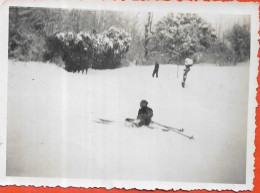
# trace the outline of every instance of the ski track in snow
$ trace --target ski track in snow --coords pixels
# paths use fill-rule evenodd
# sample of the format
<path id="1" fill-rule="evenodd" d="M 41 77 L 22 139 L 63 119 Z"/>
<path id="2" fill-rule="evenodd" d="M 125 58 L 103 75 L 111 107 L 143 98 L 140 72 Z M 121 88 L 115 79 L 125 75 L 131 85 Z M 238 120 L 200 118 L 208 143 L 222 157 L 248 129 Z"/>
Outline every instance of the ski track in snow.
<path id="1" fill-rule="evenodd" d="M 95 70 L 89 69 L 88 74 L 74 73 L 69 73 L 53 64 L 32 62 L 19 62 L 9 61 L 8 100 L 7 157 L 7 176 L 14 176 L 84 178 L 99 179 L 192 182 L 227 183 L 245 183 L 247 117 L 248 83 L 249 64 L 241 64 L 235 67 L 221 67 L 209 65 L 194 65 L 188 75 L 185 90 L 181 86 L 183 67 L 179 68 L 177 79 L 177 65 L 160 65 L 159 78 L 152 78 L 153 66 L 138 66 L 109 70 Z M 136 118 L 139 106 L 139 102 L 145 98 L 154 112 L 153 120 L 166 125 L 185 129 L 184 133 L 194 136 L 195 140 L 190 140 L 173 132 L 165 132 L 155 129 L 125 127 L 124 118 Z M 101 124 L 94 122 L 99 118 L 116 121 L 110 124 Z"/>

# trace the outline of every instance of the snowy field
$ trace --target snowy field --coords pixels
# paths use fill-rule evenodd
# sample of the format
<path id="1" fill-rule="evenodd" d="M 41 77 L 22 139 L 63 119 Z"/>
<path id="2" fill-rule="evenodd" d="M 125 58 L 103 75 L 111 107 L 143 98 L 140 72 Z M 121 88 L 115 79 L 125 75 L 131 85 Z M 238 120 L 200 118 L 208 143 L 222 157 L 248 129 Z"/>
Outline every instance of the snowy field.
<path id="1" fill-rule="evenodd" d="M 111 70 L 89 70 L 88 74 L 68 73 L 63 69 L 51 64 L 31 62 L 26 63 L 9 61 L 7 151 L 7 176 L 14 176 L 79 178 L 100 179 L 185 182 L 233 183 L 244 184 L 246 179 L 246 156 L 247 112 L 249 64 L 240 64 L 235 67 L 221 67 L 210 65 L 196 65 L 192 67 L 187 79 L 185 89 L 181 88 L 182 66 L 177 76 L 177 65 L 161 65 L 159 71 L 159 78 L 152 78 L 153 66 L 136 66 Z M 146 127 L 136 128 L 125 127 L 124 118 L 136 118 L 139 107 L 139 102 L 145 98 L 154 112 L 154 121 L 167 125 L 186 129 L 184 133 L 195 136 L 193 141 L 173 132 L 166 132 L 156 129 L 150 129 Z M 99 118 L 114 120 L 113 124 L 102 124 L 94 122 Z"/>

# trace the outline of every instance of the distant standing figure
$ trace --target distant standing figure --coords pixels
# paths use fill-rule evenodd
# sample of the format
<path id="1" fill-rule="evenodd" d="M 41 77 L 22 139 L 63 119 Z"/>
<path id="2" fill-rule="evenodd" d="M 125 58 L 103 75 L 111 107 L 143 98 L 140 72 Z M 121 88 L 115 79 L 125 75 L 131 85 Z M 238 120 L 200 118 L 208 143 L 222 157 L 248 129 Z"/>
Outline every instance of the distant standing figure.
<path id="1" fill-rule="evenodd" d="M 153 78 L 155 74 L 156 74 L 157 79 L 158 77 L 159 63 L 158 64 L 157 60 L 154 67 L 154 70 L 152 76 Z"/>
<path id="2" fill-rule="evenodd" d="M 153 114 L 153 110 L 147 106 L 148 104 L 149 103 L 145 100 L 142 100 L 140 103 L 140 110 L 139 108 L 137 119 L 139 120 L 138 127 L 140 127 L 144 125 L 148 126 L 151 122 L 151 121 Z"/>
<path id="3" fill-rule="evenodd" d="M 185 67 L 183 76 L 182 87 L 184 88 L 185 87 L 185 83 L 187 76 L 187 75 L 190 70 L 190 68 L 193 64 L 193 60 L 190 58 L 186 58 L 185 61 Z"/>

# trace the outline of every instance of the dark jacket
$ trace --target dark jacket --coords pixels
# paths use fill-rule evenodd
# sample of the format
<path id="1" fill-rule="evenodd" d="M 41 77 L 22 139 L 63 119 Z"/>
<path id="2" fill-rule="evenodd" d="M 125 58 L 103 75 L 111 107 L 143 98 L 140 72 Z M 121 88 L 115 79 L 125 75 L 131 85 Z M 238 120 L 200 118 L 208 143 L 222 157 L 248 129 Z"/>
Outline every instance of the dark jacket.
<path id="1" fill-rule="evenodd" d="M 149 125 L 151 121 L 151 119 L 153 115 L 153 110 L 150 108 L 146 106 L 144 107 L 143 107 L 139 109 L 137 119 L 140 119 L 140 123 L 139 124 L 140 126 L 145 125 Z"/>
<path id="2" fill-rule="evenodd" d="M 155 64 L 154 71 L 158 71 L 159 67 L 159 64 L 156 62 Z"/>

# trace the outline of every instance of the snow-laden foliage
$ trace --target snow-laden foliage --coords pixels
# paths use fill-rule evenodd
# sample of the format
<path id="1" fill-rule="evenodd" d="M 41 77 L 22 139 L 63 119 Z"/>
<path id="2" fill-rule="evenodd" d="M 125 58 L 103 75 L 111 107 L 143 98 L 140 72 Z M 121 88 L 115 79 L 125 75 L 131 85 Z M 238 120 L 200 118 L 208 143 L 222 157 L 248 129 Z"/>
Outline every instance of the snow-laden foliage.
<path id="1" fill-rule="evenodd" d="M 10 7 L 9 14 L 9 35 L 8 50 L 8 54 L 9 58 L 11 58 L 22 61 L 37 61 L 42 60 L 42 53 L 44 42 L 43 38 L 43 34 L 44 22 L 40 19 L 43 18 L 44 14 L 43 10 L 35 8 L 33 12 L 30 8 L 22 8 L 20 9 L 16 7 Z"/>
<path id="2" fill-rule="evenodd" d="M 94 42 L 93 43 L 94 47 L 94 51 L 96 55 L 96 58 L 94 58 L 95 62 L 92 67 L 95 69 L 111 68 L 110 69 L 120 66 L 121 59 L 123 58 L 128 51 L 130 46 L 131 38 L 129 34 L 123 30 L 113 27 L 109 28 L 111 29 L 105 31 L 101 34 L 97 35 L 97 38 L 94 38 Z"/>
<path id="3" fill-rule="evenodd" d="M 71 32 L 63 33 L 59 33 L 54 36 L 49 38 L 46 44 L 48 52 L 45 53 L 45 59 L 49 60 L 58 55 L 60 55 L 65 63 L 65 70 L 74 72 L 87 70 L 90 67 L 97 69 L 110 69 L 115 68 L 120 66 L 121 59 L 123 58 L 129 49 L 131 39 L 130 35 L 126 32 L 112 26 L 109 30 L 107 30 L 100 34 L 90 34 L 86 32 L 80 32 L 76 34 Z"/>
<path id="4" fill-rule="evenodd" d="M 216 37 L 214 30 L 211 25 L 206 22 L 200 17 L 196 14 L 169 14 L 157 23 L 156 27 L 156 31 L 152 37 L 150 48 L 152 50 L 167 52 L 170 54 L 174 53 L 175 55 L 178 54 L 183 58 L 194 55 L 198 53 L 204 52 L 210 48 L 211 43 L 215 41 Z"/>
<path id="5" fill-rule="evenodd" d="M 250 55 L 250 26 L 244 25 L 242 26 L 238 24 L 235 24 L 232 29 L 227 36 L 228 40 L 231 42 L 233 49 L 235 53 L 236 61 L 239 62 L 240 62 L 246 59 L 249 59 Z"/>
<path id="6" fill-rule="evenodd" d="M 55 58 L 60 56 L 64 62 L 65 64 L 65 69 L 70 72 L 82 71 L 87 70 L 90 64 L 89 63 L 91 56 L 89 52 L 84 48 L 87 48 L 86 44 L 88 44 L 88 35 L 84 33 L 81 33 L 75 34 L 71 32 L 67 32 L 69 33 L 59 33 L 54 36 L 49 37 L 46 42 L 46 47 L 47 52 L 45 52 L 44 57 L 45 60 L 51 60 Z"/>
<path id="7" fill-rule="evenodd" d="M 160 20 L 155 27 L 155 31 L 152 35 L 150 40 L 149 47 L 150 53 L 167 54 L 170 60 L 175 60 L 174 62 L 183 60 L 187 57 L 193 58 L 195 62 L 201 62 L 205 63 L 209 62 L 221 65 L 234 65 L 237 63 L 248 59 L 250 54 L 250 29 L 249 25 L 234 24 L 236 25 L 229 27 L 232 29 L 226 32 L 221 35 L 217 35 L 215 30 L 211 25 L 196 14 L 175 14 L 171 13 Z"/>

